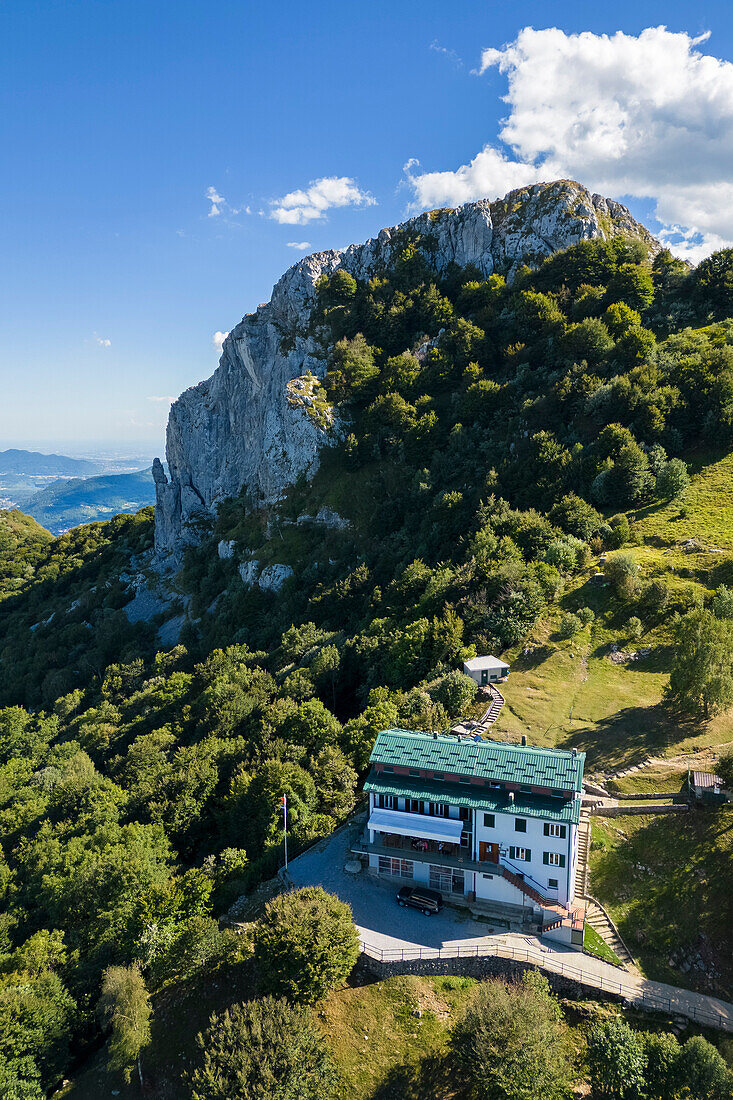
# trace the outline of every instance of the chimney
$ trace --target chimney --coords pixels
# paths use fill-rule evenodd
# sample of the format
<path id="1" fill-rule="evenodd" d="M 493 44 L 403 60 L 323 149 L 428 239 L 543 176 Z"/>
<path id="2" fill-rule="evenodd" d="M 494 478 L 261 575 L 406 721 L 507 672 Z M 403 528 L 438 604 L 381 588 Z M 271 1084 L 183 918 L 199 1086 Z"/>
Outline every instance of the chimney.
<path id="1" fill-rule="evenodd" d="M 508 795 L 508 799 L 510 803 L 514 803 L 514 792 L 509 790 Z"/>
<path id="2" fill-rule="evenodd" d="M 438 739 L 438 733 L 437 731 L 433 731 L 432 735 L 433 739 Z"/>
<path id="3" fill-rule="evenodd" d="M 521 739 L 521 745 L 526 747 L 527 745 L 527 738 L 526 734 L 522 734 Z"/>
<path id="4" fill-rule="evenodd" d="M 571 751 L 573 759 L 575 759 L 577 756 L 577 750 L 574 746 Z"/>

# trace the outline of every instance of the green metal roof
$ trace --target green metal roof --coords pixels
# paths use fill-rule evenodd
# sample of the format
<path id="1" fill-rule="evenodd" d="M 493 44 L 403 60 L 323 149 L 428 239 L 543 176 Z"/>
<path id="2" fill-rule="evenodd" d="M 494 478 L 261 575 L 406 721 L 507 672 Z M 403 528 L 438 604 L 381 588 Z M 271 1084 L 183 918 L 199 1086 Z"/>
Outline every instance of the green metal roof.
<path id="1" fill-rule="evenodd" d="M 462 806 L 481 811 L 503 813 L 524 817 L 534 817 L 553 822 L 579 823 L 581 799 L 543 798 L 539 796 L 515 794 L 514 800 L 510 801 L 506 792 L 484 788 L 457 785 L 378 773 L 372 770 L 364 786 L 366 791 Z"/>
<path id="2" fill-rule="evenodd" d="M 381 763 L 477 777 L 494 781 L 503 781 L 541 786 L 553 789 L 581 791 L 585 754 L 556 749 L 547 749 L 493 741 L 473 741 L 445 735 L 435 737 L 431 734 L 391 729 L 379 732 L 370 759 L 371 763 Z"/>

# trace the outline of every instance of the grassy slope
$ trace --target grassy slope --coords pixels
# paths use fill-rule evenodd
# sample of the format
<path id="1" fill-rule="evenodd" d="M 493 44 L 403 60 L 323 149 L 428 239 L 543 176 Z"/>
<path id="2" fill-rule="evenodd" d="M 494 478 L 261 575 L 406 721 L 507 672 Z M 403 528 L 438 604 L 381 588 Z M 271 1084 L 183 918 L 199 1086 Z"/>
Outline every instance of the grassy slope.
<path id="1" fill-rule="evenodd" d="M 599 566 L 596 560 L 575 586 L 565 594 L 558 609 L 537 624 L 528 640 L 506 653 L 512 670 L 504 691 L 507 703 L 494 729 L 494 737 L 516 739 L 526 730 L 537 744 L 576 746 L 588 752 L 588 771 L 609 770 L 656 755 L 693 753 L 733 743 L 733 712 L 715 718 L 707 724 L 681 721 L 661 705 L 671 660 L 671 635 L 664 625 L 647 629 L 639 641 L 630 640 L 624 628 L 629 618 L 639 612 L 633 602 L 624 606 L 605 588 L 596 586 L 590 579 Z M 695 592 L 706 596 L 720 583 L 733 584 L 733 454 L 698 469 L 683 502 L 650 509 L 629 517 L 635 521 L 639 545 L 628 548 L 638 560 L 643 580 L 662 578 L 674 595 Z M 562 612 L 583 606 L 590 606 L 596 615 L 596 622 L 571 641 L 559 641 L 556 632 Z M 606 656 L 613 642 L 627 651 L 651 646 L 652 652 L 642 661 L 614 665 Z M 700 550 L 690 552 L 683 544 L 691 539 L 699 540 Z"/>
<path id="2" fill-rule="evenodd" d="M 591 891 L 605 905 L 648 977 L 733 999 L 733 901 L 730 869 L 733 858 L 733 806 L 718 811 L 706 810 L 683 815 L 635 816 L 592 820 Z M 696 959 L 698 952 L 705 969 L 684 968 L 685 960 Z"/>
<path id="3" fill-rule="evenodd" d="M 466 1095 L 459 1087 L 449 1053 L 449 1030 L 460 1014 L 475 983 L 471 978 L 407 976 L 378 981 L 358 979 L 330 995 L 315 1008 L 316 1017 L 328 1040 L 340 1077 L 339 1100 L 446 1100 Z M 142 1058 L 149 1094 L 161 1100 L 188 1100 L 190 1093 L 180 1079 L 195 1057 L 194 1035 L 205 1024 L 209 1014 L 247 996 L 247 986 L 240 970 L 194 984 L 173 988 L 158 998 L 155 1008 L 152 1045 Z M 102 1050 L 61 1094 L 67 1100 L 95 1100 L 114 1091 L 124 1100 L 132 1100 L 141 1094 L 135 1079 L 127 1086 L 119 1075 L 108 1074 L 104 1068 L 105 1054 Z M 588 1001 L 577 1004 L 566 1000 L 562 1006 L 581 1065 L 585 1029 L 592 1021 L 616 1013 L 619 1007 Z M 633 1026 L 659 1028 L 664 1021 L 630 1011 L 625 1014 Z"/>

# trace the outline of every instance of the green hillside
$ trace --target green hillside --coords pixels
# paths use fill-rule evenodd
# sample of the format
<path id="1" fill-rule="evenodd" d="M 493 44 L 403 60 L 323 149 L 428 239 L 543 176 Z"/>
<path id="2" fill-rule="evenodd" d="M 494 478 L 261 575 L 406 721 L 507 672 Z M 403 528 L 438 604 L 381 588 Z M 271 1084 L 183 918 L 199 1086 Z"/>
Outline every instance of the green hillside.
<path id="1" fill-rule="evenodd" d="M 144 470 L 133 473 L 111 474 L 57 481 L 38 492 L 24 502 L 24 510 L 54 534 L 59 534 L 78 525 L 108 518 L 116 514 L 136 512 L 141 508 L 154 503 L 155 493 L 151 470 Z"/>
<path id="2" fill-rule="evenodd" d="M 20 1093 L 35 1075 L 45 1089 L 56 1083 L 74 1056 L 92 1051 L 101 1034 L 93 1010 L 107 968 L 138 964 L 155 998 L 216 970 L 224 983 L 232 972 L 232 942 L 216 922 L 238 896 L 252 892 L 279 865 L 282 837 L 277 798 L 287 794 L 293 852 L 332 831 L 353 809 L 376 731 L 389 725 L 439 730 L 482 707 L 460 664 L 476 652 L 504 653 L 512 667 L 495 737 L 583 747 L 592 772 L 655 756 L 714 753 L 731 742 L 733 577 L 730 470 L 733 448 L 733 253 L 722 253 L 691 271 L 663 251 L 650 263 L 638 241 L 585 242 L 506 282 L 456 267 L 438 276 L 420 239 L 405 234 L 397 264 L 361 284 L 341 270 L 321 282 L 309 332 L 329 355 L 330 370 L 301 412 L 325 424 L 332 406 L 341 423 L 312 482 L 298 481 L 280 504 L 266 507 L 242 497 L 224 502 L 175 578 L 160 579 L 152 565 L 152 510 L 78 527 L 57 539 L 12 512 L 0 550 L 0 891 L 5 909 L 0 948 L 7 1000 L 0 1000 L 0 1036 L 11 1020 L 24 1019 L 3 1070 Z M 684 680 L 685 631 L 703 632 L 715 676 Z M 710 852 L 725 890 L 732 874 L 703 832 L 696 842 L 701 867 Z M 275 564 L 292 570 L 278 592 L 255 580 Z M 657 918 L 687 934 L 664 895 Z M 610 871 L 602 880 L 609 907 L 621 903 Z M 646 921 L 653 923 L 657 896 L 645 893 Z M 219 541 L 232 540 L 232 557 L 220 557 Z"/>

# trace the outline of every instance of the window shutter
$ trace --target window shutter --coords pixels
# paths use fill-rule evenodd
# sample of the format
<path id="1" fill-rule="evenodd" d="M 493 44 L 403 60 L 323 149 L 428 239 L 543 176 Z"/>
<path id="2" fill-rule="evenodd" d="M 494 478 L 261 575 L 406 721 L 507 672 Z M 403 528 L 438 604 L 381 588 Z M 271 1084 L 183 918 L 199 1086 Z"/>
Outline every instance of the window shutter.
<path id="1" fill-rule="evenodd" d="M 560 828 L 560 834 L 563 839 L 566 837 L 566 827 L 567 826 L 563 825 Z"/>
<path id="2" fill-rule="evenodd" d="M 565 857 L 564 855 L 560 855 L 560 867 L 563 868 L 565 867 Z"/>
<path id="3" fill-rule="evenodd" d="M 526 850 L 525 848 L 525 861 L 531 861 L 531 849 L 527 848 Z"/>
<path id="4" fill-rule="evenodd" d="M 543 864 L 545 865 L 549 865 L 549 853 L 544 851 L 543 856 Z"/>
<path id="5" fill-rule="evenodd" d="M 550 828 L 549 823 L 544 823 L 543 833 L 546 837 L 550 835 Z"/>
<path id="6" fill-rule="evenodd" d="M 515 855 L 516 850 L 514 846 L 510 846 L 509 853 L 510 851 L 510 859 L 513 860 L 517 857 Z"/>

